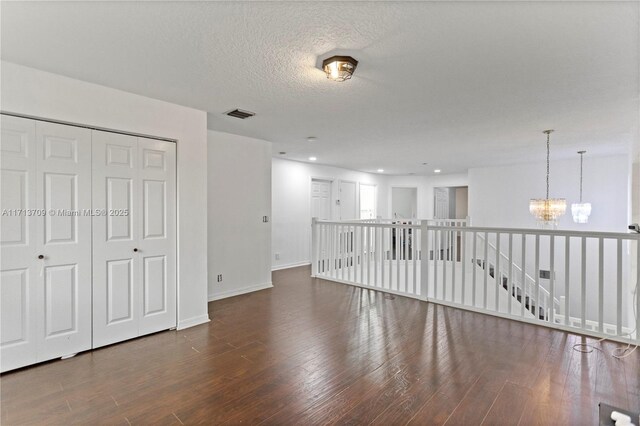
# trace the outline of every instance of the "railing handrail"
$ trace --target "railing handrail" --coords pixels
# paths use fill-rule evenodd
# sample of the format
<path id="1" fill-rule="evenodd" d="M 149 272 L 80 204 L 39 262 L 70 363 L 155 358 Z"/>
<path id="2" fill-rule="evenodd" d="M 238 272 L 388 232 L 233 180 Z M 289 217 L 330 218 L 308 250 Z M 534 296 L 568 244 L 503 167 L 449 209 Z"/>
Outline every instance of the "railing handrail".
<path id="1" fill-rule="evenodd" d="M 317 224 L 336 225 L 341 225 L 348 226 L 346 225 L 356 226 L 360 226 L 396 228 L 420 229 L 420 224 L 408 224 L 386 223 L 363 222 L 351 221 L 337 221 L 321 220 L 317 220 Z"/>
<path id="2" fill-rule="evenodd" d="M 528 228 L 511 228 L 489 227 L 478 227 L 474 226 L 466 227 L 459 227 L 435 225 L 433 226 L 429 225 L 429 228 L 446 231 L 459 231 L 464 230 L 464 232 L 481 232 L 505 234 L 513 233 L 514 234 L 569 237 L 575 237 L 615 239 L 640 240 L 640 233 L 626 233 L 616 232 L 594 231 L 555 230 L 548 230 Z"/>

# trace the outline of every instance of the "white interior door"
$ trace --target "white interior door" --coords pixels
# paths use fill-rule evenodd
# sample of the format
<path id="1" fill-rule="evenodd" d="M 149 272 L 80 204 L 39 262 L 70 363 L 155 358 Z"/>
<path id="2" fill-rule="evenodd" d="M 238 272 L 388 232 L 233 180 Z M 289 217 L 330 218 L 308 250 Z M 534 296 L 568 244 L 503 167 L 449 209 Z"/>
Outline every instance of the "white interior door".
<path id="1" fill-rule="evenodd" d="M 176 187 L 175 144 L 173 143 L 111 133 L 95 131 L 93 165 L 94 170 L 93 191 L 93 209 L 107 214 L 94 216 L 94 288 L 93 311 L 94 333 L 93 346 L 98 347 L 176 326 L 176 294 L 175 267 L 176 249 Z"/>
<path id="2" fill-rule="evenodd" d="M 2 213 L 0 219 L 0 370 L 5 371 L 31 364 L 37 362 L 37 326 L 43 310 L 39 309 L 35 305 L 39 271 L 37 259 L 38 255 L 36 237 L 36 215 L 26 213 L 36 209 L 36 176 L 35 121 L 3 115 L 1 119 L 0 156 L 0 209 Z"/>
<path id="3" fill-rule="evenodd" d="M 139 172 L 137 201 L 139 214 L 138 261 L 138 276 L 141 281 L 141 302 L 138 306 L 140 319 L 139 334 L 145 334 L 171 328 L 176 326 L 176 167 L 176 144 L 169 142 L 142 138 L 138 138 L 138 168 Z"/>
<path id="4" fill-rule="evenodd" d="M 449 188 L 435 188 L 434 191 L 435 205 L 434 214 L 434 218 L 439 219 L 449 219 Z"/>
<path id="5" fill-rule="evenodd" d="M 340 220 L 353 220 L 358 219 L 357 201 L 356 182 L 342 181 L 340 183 Z"/>
<path id="6" fill-rule="evenodd" d="M 312 180 L 311 195 L 311 216 L 323 220 L 331 220 L 331 181 L 317 180 Z"/>
<path id="7" fill-rule="evenodd" d="M 38 361 L 91 349 L 91 298 L 92 294 L 91 247 L 91 217 L 85 213 L 91 209 L 91 131 L 84 128 L 41 122 L 36 122 L 36 196 L 37 208 L 47 212 L 44 216 L 38 217 L 36 231 L 38 256 L 44 256 L 41 260 L 34 260 L 40 270 L 37 279 L 36 303 L 37 309 L 41 309 L 44 316 L 38 323 L 39 329 Z"/>
<path id="8" fill-rule="evenodd" d="M 136 307 L 140 299 L 140 287 L 135 285 L 139 278 L 138 257 L 136 252 L 139 230 L 139 221 L 135 219 L 139 213 L 139 207 L 136 202 L 138 174 L 138 154 L 136 137 L 106 132 L 93 131 L 93 209 L 96 214 L 93 218 L 93 260 L 94 264 L 93 293 L 93 347 L 98 347 L 138 336 L 138 323 L 139 313 Z"/>

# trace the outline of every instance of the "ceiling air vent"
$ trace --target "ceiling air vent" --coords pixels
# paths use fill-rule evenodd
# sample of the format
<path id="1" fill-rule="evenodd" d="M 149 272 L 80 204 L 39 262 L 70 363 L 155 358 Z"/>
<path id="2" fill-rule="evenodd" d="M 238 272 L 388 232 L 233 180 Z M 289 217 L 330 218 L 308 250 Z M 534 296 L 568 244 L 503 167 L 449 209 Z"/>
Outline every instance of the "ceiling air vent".
<path id="1" fill-rule="evenodd" d="M 245 119 L 251 117 L 255 115 L 255 113 L 248 111 L 237 109 L 236 109 L 226 113 L 226 115 L 237 118 L 241 119 Z"/>

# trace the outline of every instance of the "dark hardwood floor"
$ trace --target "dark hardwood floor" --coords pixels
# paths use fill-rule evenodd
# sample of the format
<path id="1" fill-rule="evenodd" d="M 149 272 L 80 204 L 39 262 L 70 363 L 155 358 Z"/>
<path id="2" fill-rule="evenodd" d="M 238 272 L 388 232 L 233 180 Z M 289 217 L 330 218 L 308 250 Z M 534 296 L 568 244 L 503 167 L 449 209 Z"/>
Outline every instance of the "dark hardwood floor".
<path id="1" fill-rule="evenodd" d="M 71 359 L 46 363 L 0 376 L 2 425 L 45 424 L 231 424 L 298 425 L 336 423 L 342 424 L 417 425 L 531 424 L 596 425 L 598 401 L 640 411 L 640 350 L 624 360 L 617 360 L 597 351 L 585 355 L 572 350 L 572 344 L 592 339 L 544 328 L 309 278 L 310 270 L 305 267 L 273 273 L 274 288 L 210 303 L 211 323 L 184 330 L 164 332 L 79 355 Z M 608 351 L 617 346 L 608 342 L 605 346 Z"/>

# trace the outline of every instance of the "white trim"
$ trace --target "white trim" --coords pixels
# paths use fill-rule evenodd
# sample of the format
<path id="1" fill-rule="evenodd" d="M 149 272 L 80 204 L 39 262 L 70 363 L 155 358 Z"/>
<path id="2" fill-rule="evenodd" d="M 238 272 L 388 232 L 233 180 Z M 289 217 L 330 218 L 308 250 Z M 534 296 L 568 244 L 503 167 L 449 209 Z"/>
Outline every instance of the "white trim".
<path id="1" fill-rule="evenodd" d="M 215 294 L 208 294 L 208 300 L 209 302 L 227 298 L 270 288 L 274 287 L 271 281 L 266 283 L 263 283 L 249 286 L 238 289 L 234 289 Z"/>
<path id="2" fill-rule="evenodd" d="M 210 321 L 208 314 L 205 315 L 191 318 L 185 320 L 179 321 L 177 326 L 177 330 L 181 330 L 206 323 Z"/>
<path id="3" fill-rule="evenodd" d="M 281 265 L 275 266 L 272 267 L 271 272 L 276 271 L 293 268 L 297 267 L 306 266 L 310 265 L 312 263 L 309 261 L 301 261 L 303 262 L 299 262 Z"/>

